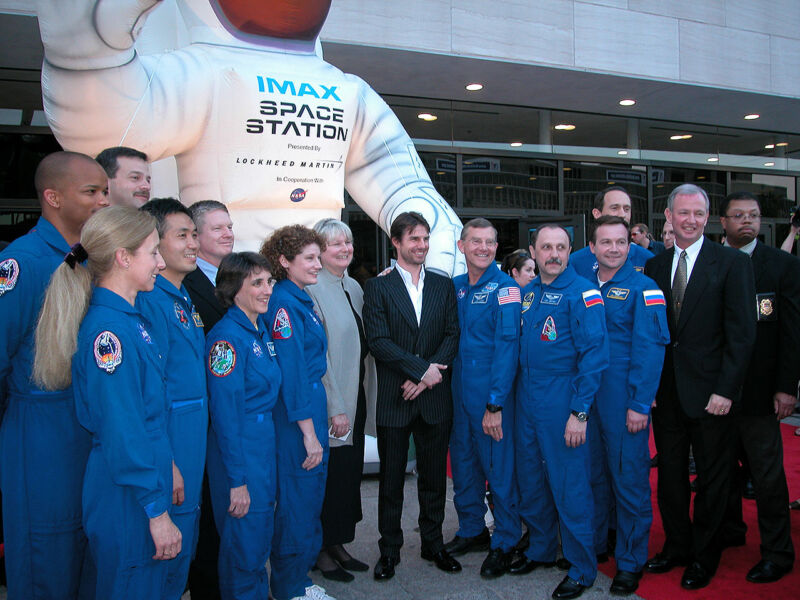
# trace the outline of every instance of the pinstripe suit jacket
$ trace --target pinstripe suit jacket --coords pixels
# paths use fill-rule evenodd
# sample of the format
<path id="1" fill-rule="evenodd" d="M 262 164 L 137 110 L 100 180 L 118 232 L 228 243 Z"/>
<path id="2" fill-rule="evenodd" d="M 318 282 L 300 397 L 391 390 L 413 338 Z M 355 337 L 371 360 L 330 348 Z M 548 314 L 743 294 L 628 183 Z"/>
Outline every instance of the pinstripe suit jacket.
<path id="1" fill-rule="evenodd" d="M 453 284 L 449 278 L 426 270 L 425 276 L 420 324 L 418 325 L 411 299 L 399 273 L 394 269 L 387 275 L 366 281 L 364 297 L 363 320 L 368 343 L 377 366 L 378 388 L 376 411 L 376 426 L 404 427 L 420 414 L 426 423 L 435 424 L 451 420 L 453 413 L 449 369 L 443 372 L 443 381 L 431 389 L 423 391 L 413 402 L 402 399 L 401 386 L 407 379 L 418 383 L 431 363 L 445 364 L 451 367 L 458 349 L 459 329 L 457 307 Z"/>

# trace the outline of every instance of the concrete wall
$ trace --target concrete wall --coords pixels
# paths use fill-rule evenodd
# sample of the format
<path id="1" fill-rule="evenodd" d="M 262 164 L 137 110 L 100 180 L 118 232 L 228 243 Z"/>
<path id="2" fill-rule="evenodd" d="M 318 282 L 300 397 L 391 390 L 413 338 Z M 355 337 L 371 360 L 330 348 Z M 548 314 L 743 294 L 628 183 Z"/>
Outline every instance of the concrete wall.
<path id="1" fill-rule="evenodd" d="M 800 98 L 800 0 L 507 0 L 335 0 L 321 37 L 326 40 L 552 66 L 669 81 L 707 85 Z"/>

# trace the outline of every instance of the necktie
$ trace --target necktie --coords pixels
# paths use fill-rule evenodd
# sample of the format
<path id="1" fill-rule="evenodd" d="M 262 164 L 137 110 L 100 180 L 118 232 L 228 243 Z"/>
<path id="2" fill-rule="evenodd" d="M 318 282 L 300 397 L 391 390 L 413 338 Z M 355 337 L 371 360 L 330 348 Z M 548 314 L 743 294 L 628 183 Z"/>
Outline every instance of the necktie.
<path id="1" fill-rule="evenodd" d="M 681 252 L 672 285 L 672 293 L 676 324 L 679 319 L 681 309 L 687 284 L 687 252 L 684 250 Z"/>

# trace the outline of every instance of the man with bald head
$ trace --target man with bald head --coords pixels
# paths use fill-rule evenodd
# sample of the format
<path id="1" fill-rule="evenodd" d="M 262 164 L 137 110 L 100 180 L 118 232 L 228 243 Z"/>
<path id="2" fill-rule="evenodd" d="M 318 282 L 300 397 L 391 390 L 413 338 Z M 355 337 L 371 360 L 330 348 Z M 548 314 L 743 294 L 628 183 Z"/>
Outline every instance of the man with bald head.
<path id="1" fill-rule="evenodd" d="M 89 156 L 68 152 L 57 152 L 44 158 L 36 170 L 35 183 L 42 214 L 35 227 L 0 253 L 0 314 L 6 315 L 6 326 L 0 329 L 0 403 L 5 409 L 0 434 L 0 472 L 8 594 L 9 598 L 92 598 L 94 585 L 89 558 L 81 522 L 81 498 L 83 474 L 91 440 L 75 419 L 71 389 L 52 392 L 41 389 L 31 381 L 35 326 L 46 288 L 52 274 L 79 240 L 82 226 L 94 212 L 107 205 L 107 178 L 102 168 Z"/>

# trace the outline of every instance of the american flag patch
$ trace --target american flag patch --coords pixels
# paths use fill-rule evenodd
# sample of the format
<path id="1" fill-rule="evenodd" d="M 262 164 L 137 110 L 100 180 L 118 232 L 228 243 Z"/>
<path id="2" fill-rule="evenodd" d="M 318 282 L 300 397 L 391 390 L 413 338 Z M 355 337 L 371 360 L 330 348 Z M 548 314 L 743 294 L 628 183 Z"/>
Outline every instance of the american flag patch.
<path id="1" fill-rule="evenodd" d="M 597 290 L 589 290 L 582 293 L 583 302 L 587 308 L 597 305 L 604 305 L 603 299 L 601 293 Z"/>
<path id="2" fill-rule="evenodd" d="M 508 288 L 504 288 L 499 290 L 497 294 L 498 302 L 501 305 L 512 303 L 521 303 L 521 297 L 519 288 L 515 287 L 510 287 Z"/>
<path id="3" fill-rule="evenodd" d="M 662 291 L 660 290 L 644 290 L 643 295 L 644 301 L 646 306 L 666 305 L 665 297 Z"/>

